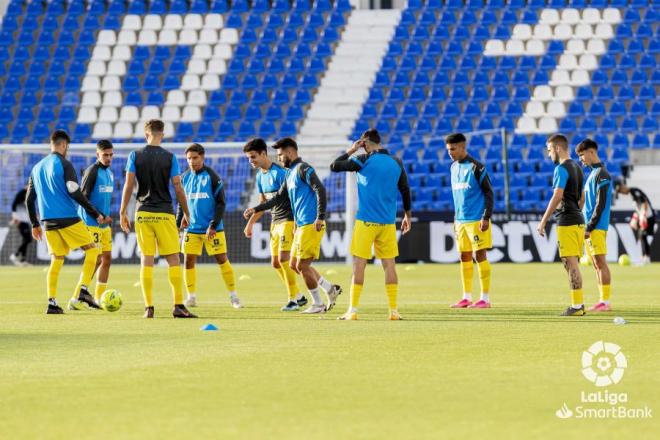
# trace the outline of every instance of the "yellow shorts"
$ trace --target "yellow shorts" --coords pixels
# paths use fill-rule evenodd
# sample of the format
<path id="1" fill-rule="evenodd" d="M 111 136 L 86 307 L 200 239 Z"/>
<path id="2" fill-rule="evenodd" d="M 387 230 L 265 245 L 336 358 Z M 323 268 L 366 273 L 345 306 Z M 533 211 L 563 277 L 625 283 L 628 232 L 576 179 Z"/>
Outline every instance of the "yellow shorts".
<path id="1" fill-rule="evenodd" d="M 294 221 L 283 221 L 275 224 L 271 223 L 270 230 L 270 247 L 272 256 L 276 256 L 283 252 L 287 252 L 291 251 L 293 241 L 294 229 Z"/>
<path id="2" fill-rule="evenodd" d="M 76 249 L 93 243 L 93 238 L 82 220 L 72 225 L 64 228 L 53 230 L 46 230 L 45 232 L 49 253 L 56 256 L 66 256 L 72 249 Z"/>
<path id="3" fill-rule="evenodd" d="M 135 230 L 139 247 L 143 255 L 148 256 L 154 256 L 157 252 L 163 256 L 179 253 L 179 237 L 174 215 L 166 213 L 157 213 L 138 211 L 135 216 Z"/>
<path id="4" fill-rule="evenodd" d="M 487 230 L 482 232 L 479 226 L 481 221 L 474 221 L 476 222 L 462 223 L 454 223 L 457 244 L 459 252 L 470 252 L 485 249 L 492 249 L 492 226 L 490 222 Z"/>
<path id="5" fill-rule="evenodd" d="M 192 233 L 186 232 L 183 237 L 181 252 L 185 254 L 196 255 L 198 256 L 202 255 L 202 246 L 204 246 L 209 256 L 226 253 L 227 251 L 226 239 L 224 231 L 218 231 L 212 240 L 206 240 L 206 234 Z"/>
<path id="6" fill-rule="evenodd" d="M 375 252 L 375 256 L 380 259 L 390 259 L 398 256 L 398 245 L 396 233 L 396 224 L 384 224 L 365 222 L 360 220 L 356 220 L 350 250 L 352 255 L 366 259 L 371 259 L 373 255 L 372 248 Z"/>
<path id="7" fill-rule="evenodd" d="M 316 231 L 314 224 L 309 224 L 307 225 L 297 227 L 294 235 L 292 247 L 292 257 L 300 259 L 310 259 L 308 258 L 318 259 L 320 255 L 321 240 L 325 232 L 325 223 L 321 231 Z"/>
<path id="8" fill-rule="evenodd" d="M 607 244 L 606 239 L 607 231 L 603 230 L 597 229 L 591 232 L 589 239 L 586 239 L 586 245 L 587 254 L 591 257 L 597 255 L 607 255 Z"/>
<path id="9" fill-rule="evenodd" d="M 580 225 L 562 226 L 557 226 L 557 233 L 559 252 L 560 257 L 580 257 L 583 255 L 584 245 L 585 224 Z"/>
<path id="10" fill-rule="evenodd" d="M 90 233 L 92 235 L 93 241 L 99 249 L 103 252 L 108 252 L 112 251 L 112 231 L 110 227 L 102 228 L 95 226 L 87 226 Z"/>

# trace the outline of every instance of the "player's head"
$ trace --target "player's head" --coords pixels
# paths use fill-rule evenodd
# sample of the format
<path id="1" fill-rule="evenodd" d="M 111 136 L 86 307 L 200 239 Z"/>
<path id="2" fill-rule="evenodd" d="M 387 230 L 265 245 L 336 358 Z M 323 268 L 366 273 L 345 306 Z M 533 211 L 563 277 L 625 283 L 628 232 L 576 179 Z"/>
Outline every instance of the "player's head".
<path id="1" fill-rule="evenodd" d="M 148 144 L 157 146 L 162 142 L 164 135 L 164 125 L 163 121 L 156 119 L 152 119 L 144 123 L 146 124 L 144 126 L 145 137 Z"/>
<path id="2" fill-rule="evenodd" d="M 374 151 L 380 149 L 381 137 L 376 129 L 368 129 L 361 136 L 359 141 L 362 147 L 368 152 Z"/>
<path id="3" fill-rule="evenodd" d="M 267 144 L 262 138 L 252 138 L 243 146 L 243 151 L 249 162 L 252 167 L 265 169 L 270 166 L 270 160 L 267 153 Z"/>
<path id="4" fill-rule="evenodd" d="M 107 167 L 111 164 L 113 156 L 113 145 L 111 141 L 106 139 L 103 139 L 97 142 L 96 151 L 96 156 L 98 160 L 103 166 Z"/>
<path id="5" fill-rule="evenodd" d="M 446 150 L 452 161 L 460 160 L 464 159 L 467 155 L 466 144 L 466 140 L 465 136 L 461 133 L 453 133 L 445 137 Z"/>
<path id="6" fill-rule="evenodd" d="M 203 146 L 197 143 L 194 143 L 186 148 L 185 153 L 186 159 L 188 164 L 191 171 L 198 171 L 202 169 L 204 165 L 204 160 L 205 150 Z"/>
<path id="7" fill-rule="evenodd" d="M 62 130 L 56 130 L 51 134 L 50 141 L 51 151 L 57 152 L 65 156 L 68 150 L 71 141 L 70 137 L 66 131 Z"/>
<path id="8" fill-rule="evenodd" d="M 546 147 L 548 154 L 550 158 L 555 164 L 559 164 L 561 159 L 570 157 L 569 152 L 568 140 L 564 135 L 560 134 L 554 134 L 547 139 L 546 143 Z"/>
<path id="9" fill-rule="evenodd" d="M 581 162 L 586 166 L 590 166 L 600 162 L 597 151 L 598 147 L 597 143 L 593 139 L 587 138 L 579 143 L 576 148 L 576 152 Z"/>
<path id="10" fill-rule="evenodd" d="M 291 164 L 294 160 L 298 158 L 298 148 L 297 144 L 295 140 L 289 137 L 284 138 L 280 139 L 271 147 L 277 150 L 277 154 L 279 162 L 285 167 L 289 168 Z"/>

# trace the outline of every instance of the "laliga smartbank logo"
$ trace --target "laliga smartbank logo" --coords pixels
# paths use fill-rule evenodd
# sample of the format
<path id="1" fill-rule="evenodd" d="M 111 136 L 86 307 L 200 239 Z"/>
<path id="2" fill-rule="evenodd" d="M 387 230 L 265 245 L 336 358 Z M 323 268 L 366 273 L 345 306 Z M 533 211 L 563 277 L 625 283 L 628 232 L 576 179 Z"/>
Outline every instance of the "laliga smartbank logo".
<path id="1" fill-rule="evenodd" d="M 565 403 L 554 413 L 560 419 L 576 418 L 581 419 L 643 419 L 652 418 L 652 410 L 648 406 L 638 407 L 628 406 L 629 400 L 628 392 L 617 392 L 602 388 L 616 385 L 620 383 L 628 366 L 627 359 L 619 345 L 609 342 L 597 341 L 582 353 L 581 365 L 583 376 L 600 390 L 594 391 L 581 390 L 579 398 L 580 404 L 572 408 Z"/>

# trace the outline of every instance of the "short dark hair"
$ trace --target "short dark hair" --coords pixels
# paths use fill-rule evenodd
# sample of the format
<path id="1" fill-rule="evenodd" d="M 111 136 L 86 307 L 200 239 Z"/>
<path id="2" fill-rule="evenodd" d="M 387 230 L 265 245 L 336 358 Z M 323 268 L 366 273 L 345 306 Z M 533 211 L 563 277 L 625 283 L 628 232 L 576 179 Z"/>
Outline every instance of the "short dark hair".
<path id="1" fill-rule="evenodd" d="M 289 137 L 285 137 L 280 139 L 273 144 L 272 148 L 277 149 L 279 149 L 291 147 L 297 150 L 298 150 L 298 146 L 296 142 L 293 138 Z"/>
<path id="2" fill-rule="evenodd" d="M 466 142 L 466 137 L 461 133 L 453 133 L 446 136 L 445 141 L 446 144 L 455 144 L 462 143 Z"/>
<path id="3" fill-rule="evenodd" d="M 102 139 L 97 142 L 97 150 L 102 151 L 113 148 L 113 145 L 111 141 L 107 139 Z"/>
<path id="4" fill-rule="evenodd" d="M 546 142 L 547 143 L 557 144 L 557 145 L 562 147 L 564 149 L 568 149 L 568 139 L 562 134 L 557 133 L 559 134 L 554 134 L 549 137 Z"/>
<path id="5" fill-rule="evenodd" d="M 145 132 L 158 133 L 164 133 L 164 122 L 160 120 L 156 119 L 152 119 L 145 122 L 144 128 Z"/>
<path id="6" fill-rule="evenodd" d="M 381 136 L 380 135 L 376 129 L 368 129 L 362 134 L 361 139 L 366 140 L 368 140 L 376 144 L 380 144 L 381 140 Z"/>
<path id="7" fill-rule="evenodd" d="M 71 139 L 68 133 L 64 130 L 59 129 L 54 131 L 51 135 L 50 140 L 53 143 L 59 143 L 60 141 L 64 141 L 67 143 L 71 143 Z"/>
<path id="8" fill-rule="evenodd" d="M 578 145 L 577 144 L 576 151 L 578 154 L 583 152 L 589 149 L 598 150 L 598 146 L 596 142 L 593 140 L 589 138 L 582 140 Z"/>
<path id="9" fill-rule="evenodd" d="M 204 147 L 201 144 L 197 143 L 192 143 L 192 144 L 188 146 L 185 150 L 184 154 L 186 154 L 190 152 L 196 153 L 204 157 L 205 151 Z"/>
<path id="10" fill-rule="evenodd" d="M 253 151 L 258 153 L 267 152 L 267 145 L 265 141 L 261 138 L 253 138 L 246 143 L 243 148 L 243 152 L 245 153 Z"/>

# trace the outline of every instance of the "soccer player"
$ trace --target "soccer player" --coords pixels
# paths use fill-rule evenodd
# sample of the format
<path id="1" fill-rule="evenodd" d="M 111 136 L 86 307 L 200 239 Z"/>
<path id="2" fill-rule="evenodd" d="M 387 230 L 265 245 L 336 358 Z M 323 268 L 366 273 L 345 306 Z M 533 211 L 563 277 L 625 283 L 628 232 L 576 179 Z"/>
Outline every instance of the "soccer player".
<path id="1" fill-rule="evenodd" d="M 92 308 L 99 308 L 92 295 L 88 292 L 87 287 L 92 280 L 99 252 L 88 230 L 78 215 L 78 205 L 82 206 L 87 214 L 95 218 L 100 225 L 111 222 L 110 218 L 99 212 L 81 192 L 74 166 L 65 158 L 71 141 L 69 136 L 64 130 L 57 130 L 51 135 L 50 142 L 51 153 L 35 165 L 30 174 L 26 198 L 26 204 L 32 226 L 32 236 L 37 240 L 41 240 L 44 235 L 35 209 L 37 204 L 45 232 L 46 241 L 51 255 L 51 263 L 47 275 L 47 289 L 48 301 L 47 314 L 64 314 L 63 309 L 58 305 L 56 300 L 58 279 L 65 257 L 71 249 L 81 248 L 84 252 L 85 256 L 79 281 L 74 291 L 77 295 L 77 299 Z"/>
<path id="2" fill-rule="evenodd" d="M 404 215 L 401 226 L 402 234 L 406 234 L 411 228 L 411 196 L 406 172 L 400 159 L 390 155 L 388 151 L 381 146 L 381 138 L 377 130 L 369 129 L 342 155 L 335 160 L 330 167 L 333 172 L 356 172 L 358 188 L 358 207 L 351 245 L 351 253 L 354 257 L 352 282 L 350 292 L 350 303 L 348 311 L 337 319 L 344 320 L 356 320 L 360 297 L 364 282 L 364 274 L 367 263 L 372 257 L 374 248 L 376 257 L 380 259 L 385 273 L 385 286 L 389 307 L 389 320 L 402 320 L 397 308 L 398 284 L 395 259 L 398 255 L 398 247 L 396 231 L 397 195 L 400 192 L 403 200 Z M 367 154 L 354 155 L 362 148 Z"/>
<path id="3" fill-rule="evenodd" d="M 610 220 L 610 210 L 612 195 L 612 180 L 604 165 L 601 161 L 598 154 L 598 146 L 596 142 L 587 138 L 577 145 L 576 152 L 584 165 L 590 167 L 591 171 L 586 181 L 582 200 L 584 204 L 583 213 L 586 222 L 585 231 L 586 249 L 597 275 L 599 293 L 600 299 L 598 303 L 587 310 L 597 312 L 611 311 L 610 300 L 611 275 L 606 259 L 607 252 L 606 237 Z"/>
<path id="4" fill-rule="evenodd" d="M 96 153 L 97 161 L 84 171 L 82 179 L 82 192 L 99 211 L 109 213 L 111 209 L 111 204 L 114 187 L 114 176 L 110 168 L 113 156 L 113 144 L 108 140 L 100 140 L 97 144 Z M 112 257 L 112 228 L 107 224 L 99 224 L 96 219 L 86 213 L 80 206 L 78 212 L 92 235 L 95 244 L 100 250 L 95 269 L 98 270 L 97 279 L 94 295 L 96 302 L 100 303 L 101 296 L 106 289 Z M 80 302 L 74 297 L 69 302 L 69 310 L 80 310 Z"/>
<path id="5" fill-rule="evenodd" d="M 290 202 L 287 194 L 285 194 L 282 202 L 275 206 L 271 210 L 270 241 L 271 263 L 287 289 L 288 301 L 280 310 L 285 311 L 295 311 L 307 304 L 307 298 L 299 292 L 295 273 L 290 265 L 291 246 L 293 241 L 294 229 L 293 215 Z M 246 143 L 243 150 L 251 166 L 257 170 L 256 179 L 256 186 L 262 203 L 274 197 L 286 180 L 286 169 L 272 162 L 267 153 L 267 145 L 263 139 L 255 138 Z M 254 224 L 263 216 L 263 211 L 254 213 L 249 219 L 244 231 L 246 237 L 251 238 Z"/>
<path id="6" fill-rule="evenodd" d="M 313 168 L 299 157 L 297 143 L 291 138 L 286 137 L 277 141 L 272 147 L 278 151 L 278 160 L 287 168 L 286 179 L 276 195 L 269 200 L 253 208 L 247 208 L 243 215 L 248 220 L 254 213 L 271 209 L 283 202 L 288 193 L 296 226 L 292 247 L 291 266 L 295 272 L 302 275 L 313 300 L 312 305 L 302 312 L 306 314 L 324 313 L 332 309 L 338 296 L 343 291 L 339 285 L 334 285 L 322 277 L 311 264 L 313 260 L 319 258 L 321 241 L 325 230 L 325 213 L 327 201 L 325 188 Z M 328 305 L 326 306 L 320 296 L 320 287 L 326 292 Z"/>
<path id="7" fill-rule="evenodd" d="M 25 205 L 27 191 L 27 187 L 23 187 L 16 193 L 11 207 L 12 211 L 10 225 L 15 225 L 17 228 L 21 237 L 21 243 L 15 253 L 10 254 L 9 259 L 15 266 L 27 266 L 31 265 L 27 261 L 27 252 L 29 244 L 32 242 L 31 227 L 30 219 Z"/>
<path id="8" fill-rule="evenodd" d="M 182 186 L 179 166 L 175 156 L 160 146 L 164 136 L 164 125 L 162 121 L 153 119 L 145 122 L 145 134 L 147 145 L 141 149 L 130 153 L 126 167 L 126 178 L 123 190 L 120 211 L 120 221 L 123 232 L 130 233 L 130 222 L 128 216 L 128 205 L 136 180 L 138 185 L 137 202 L 135 217 L 135 230 L 141 254 L 140 282 L 145 304 L 145 318 L 154 318 L 153 294 L 153 273 L 154 257 L 157 251 L 165 258 L 169 266 L 168 277 L 174 299 L 173 318 L 197 318 L 188 311 L 183 302 L 183 277 L 179 256 L 179 236 L 176 224 L 169 187 L 169 182 L 173 185 L 177 200 L 183 212 L 181 224 L 184 228 L 188 226 L 190 216 L 184 191 Z"/>
<path id="9" fill-rule="evenodd" d="M 585 312 L 583 300 L 582 278 L 579 266 L 579 260 L 583 253 L 585 234 L 584 218 L 580 208 L 584 177 L 581 167 L 574 161 L 570 157 L 567 137 L 560 134 L 554 134 L 548 138 L 546 146 L 549 157 L 556 164 L 553 180 L 553 193 L 542 219 L 537 228 L 538 234 L 545 237 L 545 227 L 553 212 L 557 223 L 557 234 L 560 258 L 568 275 L 571 292 L 571 305 L 563 312 L 561 316 L 583 316 Z"/>
<path id="10" fill-rule="evenodd" d="M 185 149 L 185 154 L 189 167 L 181 177 L 183 188 L 189 203 L 190 216 L 188 225 L 184 232 L 182 250 L 184 254 L 185 280 L 188 296 L 185 304 L 190 307 L 196 307 L 196 257 L 202 255 L 202 246 L 206 248 L 207 254 L 214 257 L 219 266 L 221 276 L 229 293 L 231 305 L 237 309 L 242 307 L 236 292 L 234 271 L 227 257 L 227 247 L 223 220 L 226 204 L 223 183 L 215 171 L 204 164 L 205 149 L 202 145 L 194 143 Z M 180 204 L 177 211 L 177 225 L 183 218 L 183 209 Z"/>
<path id="11" fill-rule="evenodd" d="M 639 188 L 626 186 L 623 182 L 617 182 L 616 187 L 616 191 L 621 194 L 629 194 L 635 203 L 635 211 L 630 223 L 631 228 L 637 233 L 637 237 L 641 244 L 642 256 L 642 264 L 646 264 L 650 263 L 651 253 L 651 245 L 648 239 L 652 240 L 655 232 L 654 228 L 656 223 L 655 212 L 647 195 Z"/>
<path id="12" fill-rule="evenodd" d="M 487 250 L 492 248 L 492 231 L 490 219 L 493 211 L 494 196 L 492 186 L 485 166 L 468 154 L 466 147 L 466 138 L 461 132 L 448 135 L 445 139 L 446 149 L 453 162 L 450 169 L 452 192 L 455 209 L 455 215 L 454 226 L 460 258 L 461 277 L 463 290 L 463 298 L 450 307 L 455 308 L 491 308 L 489 296 L 491 277 L 491 268 L 487 256 Z M 472 303 L 473 259 L 476 260 L 481 291 L 480 299 Z"/>

